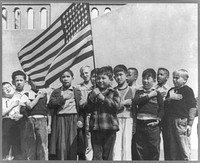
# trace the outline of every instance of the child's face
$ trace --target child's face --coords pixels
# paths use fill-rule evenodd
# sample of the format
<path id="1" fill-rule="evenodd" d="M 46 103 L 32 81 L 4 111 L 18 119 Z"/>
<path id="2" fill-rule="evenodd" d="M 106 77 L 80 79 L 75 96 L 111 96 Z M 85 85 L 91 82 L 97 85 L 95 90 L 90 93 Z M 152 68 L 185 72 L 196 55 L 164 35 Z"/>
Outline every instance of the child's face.
<path id="1" fill-rule="evenodd" d="M 122 71 L 120 71 L 115 74 L 115 79 L 119 86 L 120 85 L 121 85 L 125 83 L 127 79 L 127 75 Z"/>
<path id="2" fill-rule="evenodd" d="M 168 78 L 167 73 L 163 70 L 159 70 L 157 74 L 157 79 L 158 85 L 162 86 L 163 85 L 167 82 Z"/>
<path id="3" fill-rule="evenodd" d="M 101 90 L 102 88 L 103 90 L 108 88 L 110 85 L 111 81 L 108 76 L 103 74 L 99 74 L 97 77 L 97 84 Z"/>
<path id="4" fill-rule="evenodd" d="M 84 68 L 80 75 L 83 80 L 85 81 L 89 81 L 90 79 L 90 70 L 87 66 L 86 68 Z"/>
<path id="5" fill-rule="evenodd" d="M 136 76 L 135 71 L 130 69 L 129 71 L 128 69 L 127 81 L 128 83 L 132 83 L 132 82 L 136 81 L 137 77 Z"/>
<path id="6" fill-rule="evenodd" d="M 186 83 L 185 79 L 181 76 L 179 75 L 181 74 L 176 73 L 174 74 L 173 75 L 173 81 L 174 85 L 176 88 L 180 88 L 182 86 Z"/>
<path id="7" fill-rule="evenodd" d="M 142 80 L 143 88 L 147 90 L 151 88 L 151 86 L 152 88 L 155 81 L 151 76 L 146 76 L 142 78 Z"/>
<path id="8" fill-rule="evenodd" d="M 24 76 L 20 75 L 18 75 L 15 77 L 15 81 L 14 79 L 13 84 L 16 88 L 16 90 L 20 92 L 21 90 L 22 92 L 26 83 L 25 78 L 24 80 Z"/>
<path id="9" fill-rule="evenodd" d="M 63 74 L 60 79 L 60 80 L 64 87 L 68 87 L 66 88 L 70 87 L 72 82 L 73 78 L 69 72 L 67 72 L 63 73 Z"/>
<path id="10" fill-rule="evenodd" d="M 6 85 L 3 85 L 2 89 L 2 93 L 3 97 L 5 97 L 9 98 L 13 97 L 15 91 L 13 87 L 9 84 L 4 84 Z"/>

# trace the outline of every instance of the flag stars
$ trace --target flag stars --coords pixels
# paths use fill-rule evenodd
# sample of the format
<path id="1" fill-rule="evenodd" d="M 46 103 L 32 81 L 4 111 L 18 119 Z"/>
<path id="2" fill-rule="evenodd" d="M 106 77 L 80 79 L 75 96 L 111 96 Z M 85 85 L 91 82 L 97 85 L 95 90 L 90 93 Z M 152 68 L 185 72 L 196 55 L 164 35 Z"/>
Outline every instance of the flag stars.
<path id="1" fill-rule="evenodd" d="M 86 25 L 89 23 L 88 18 L 89 18 L 87 14 L 87 6 L 84 4 L 77 4 L 75 5 L 64 14 L 66 15 L 63 15 L 63 22 L 66 33 L 66 40 L 70 41 L 70 37 L 72 37 Z"/>

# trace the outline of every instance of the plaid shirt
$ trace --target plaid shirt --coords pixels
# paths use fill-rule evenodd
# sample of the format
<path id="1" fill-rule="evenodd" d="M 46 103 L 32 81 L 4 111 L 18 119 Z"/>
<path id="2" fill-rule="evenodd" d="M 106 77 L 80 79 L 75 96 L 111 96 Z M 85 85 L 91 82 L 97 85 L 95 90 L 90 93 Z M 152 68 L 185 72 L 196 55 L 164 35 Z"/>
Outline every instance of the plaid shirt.
<path id="1" fill-rule="evenodd" d="M 85 110 L 89 113 L 91 113 L 90 122 L 90 131 L 95 130 L 105 130 L 118 131 L 119 129 L 119 124 L 117 116 L 117 112 L 120 108 L 120 98 L 118 92 L 112 88 L 110 88 L 104 93 L 103 94 L 105 98 L 104 101 L 101 101 L 97 99 L 93 100 L 95 101 L 93 102 L 88 98 L 87 110 Z"/>

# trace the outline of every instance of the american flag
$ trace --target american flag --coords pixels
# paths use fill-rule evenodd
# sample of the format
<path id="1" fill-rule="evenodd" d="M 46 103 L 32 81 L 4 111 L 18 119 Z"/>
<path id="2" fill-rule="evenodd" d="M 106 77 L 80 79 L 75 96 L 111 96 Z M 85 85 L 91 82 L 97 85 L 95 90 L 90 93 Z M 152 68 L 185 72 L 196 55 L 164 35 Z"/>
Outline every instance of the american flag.
<path id="1" fill-rule="evenodd" d="M 44 87 L 49 85 L 59 78 L 64 71 L 69 68 L 83 60 L 93 55 L 93 48 L 92 35 L 90 15 L 89 4 L 81 3 L 72 3 L 62 15 L 57 19 L 44 31 L 40 35 L 30 42 L 19 51 L 18 56 L 21 65 L 23 69 L 35 85 L 39 88 Z"/>

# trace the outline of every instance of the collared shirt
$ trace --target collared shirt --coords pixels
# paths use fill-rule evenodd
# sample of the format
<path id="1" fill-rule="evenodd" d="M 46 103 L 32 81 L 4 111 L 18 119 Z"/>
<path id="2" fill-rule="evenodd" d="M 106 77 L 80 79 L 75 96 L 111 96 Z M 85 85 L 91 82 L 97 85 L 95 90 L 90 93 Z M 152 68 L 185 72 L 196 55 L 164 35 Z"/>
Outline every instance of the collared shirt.
<path id="1" fill-rule="evenodd" d="M 86 85 L 83 81 L 82 83 L 78 84 L 76 88 L 81 91 L 81 95 L 82 97 L 81 98 L 86 100 L 88 96 L 88 95 L 91 91 L 92 89 L 92 85 L 90 84 Z"/>
<path id="2" fill-rule="evenodd" d="M 168 90 L 169 92 L 170 87 L 166 84 L 162 86 L 160 86 L 157 84 L 156 86 L 155 84 L 155 89 L 159 91 L 161 94 L 163 98 L 163 100 L 165 100 Z"/>
<path id="3" fill-rule="evenodd" d="M 27 102 L 31 102 L 30 101 L 26 94 L 25 95 L 26 91 L 18 92 L 16 91 L 13 96 L 12 98 L 2 98 L 2 103 L 3 109 L 6 108 L 8 108 L 10 104 L 14 101 L 20 100 L 19 101 L 20 104 L 12 109 L 8 114 L 7 116 L 10 118 L 12 118 L 16 116 L 19 116 L 20 114 L 20 105 L 22 105 Z"/>
<path id="4" fill-rule="evenodd" d="M 63 96 L 67 95 L 69 98 L 65 100 L 64 106 L 63 104 L 61 108 L 58 112 L 58 114 L 75 114 L 77 113 L 75 100 L 74 95 L 73 87 L 71 85 L 68 89 L 64 89 L 64 87 L 61 87 L 61 96 Z"/>

